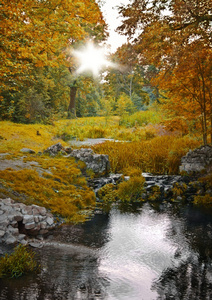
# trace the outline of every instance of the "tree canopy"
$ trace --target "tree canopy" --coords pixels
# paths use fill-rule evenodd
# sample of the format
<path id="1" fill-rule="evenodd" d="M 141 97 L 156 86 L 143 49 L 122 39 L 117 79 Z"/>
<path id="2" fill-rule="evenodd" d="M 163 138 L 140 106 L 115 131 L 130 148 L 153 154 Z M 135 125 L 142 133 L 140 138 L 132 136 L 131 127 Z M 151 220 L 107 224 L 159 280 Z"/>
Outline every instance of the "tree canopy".
<path id="1" fill-rule="evenodd" d="M 1 100 L 0 105 L 0 115 L 4 118 L 25 113 L 23 120 L 30 112 L 27 113 L 26 106 L 36 102 L 36 107 L 40 106 L 42 112 L 48 109 L 48 103 L 55 107 L 56 95 L 59 97 L 57 101 L 63 101 L 64 95 L 68 81 L 70 82 L 70 73 L 67 68 L 73 65 L 70 53 L 70 48 L 75 46 L 86 39 L 103 40 L 106 36 L 106 25 L 99 7 L 95 0 L 86 0 L 82 1 L 74 0 L 7 0 L 3 0 L 0 4 L 0 26 L 1 30 L 0 51 L 1 68 L 0 73 Z"/>
<path id="2" fill-rule="evenodd" d="M 45 66 L 58 67 L 61 63 L 68 64 L 65 58 L 67 49 L 75 42 L 82 40 L 89 36 L 90 30 L 95 31 L 96 35 L 104 36 L 103 31 L 105 24 L 103 20 L 102 15 L 98 6 L 94 0 L 79 1 L 63 0 L 45 0 L 41 1 L 35 0 L 10 0 L 12 1 L 3 0 L 0 5 L 1 7 L 1 50 L 0 54 L 2 65 L 0 76 L 1 84 L 3 89 L 16 89 L 19 82 L 30 80 L 30 70 L 36 67 L 43 67 Z"/>
<path id="3" fill-rule="evenodd" d="M 208 133 L 212 133 L 211 127 L 212 125 L 212 64 L 212 21 L 211 0 L 205 0 L 201 1 L 199 0 L 133 0 L 131 4 L 119 8 L 119 12 L 123 18 L 122 25 L 117 29 L 122 33 L 128 36 L 131 41 L 131 46 L 134 50 L 132 55 L 136 55 L 139 63 L 143 65 L 153 65 L 158 69 L 151 83 L 167 92 L 172 101 L 167 102 L 167 107 L 173 111 L 173 102 L 178 103 L 181 108 L 181 116 L 188 120 L 190 114 L 187 108 L 193 106 L 193 117 L 199 119 L 202 129 L 203 141 L 206 145 Z M 178 109 L 174 113 L 179 114 Z"/>

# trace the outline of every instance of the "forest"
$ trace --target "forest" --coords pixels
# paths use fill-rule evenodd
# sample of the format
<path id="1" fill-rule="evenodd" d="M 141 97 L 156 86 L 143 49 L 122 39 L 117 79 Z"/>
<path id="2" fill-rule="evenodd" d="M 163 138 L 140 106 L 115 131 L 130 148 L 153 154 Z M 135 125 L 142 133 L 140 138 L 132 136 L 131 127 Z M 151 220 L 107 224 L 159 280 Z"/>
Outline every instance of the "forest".
<path id="1" fill-rule="evenodd" d="M 119 13 L 122 18 L 122 24 L 117 30 L 122 34 L 127 36 L 129 42 L 118 48 L 116 52 L 108 55 L 108 60 L 119 65 L 118 69 L 111 67 L 104 69 L 94 78 L 89 70 L 76 76 L 76 63 L 73 52 L 89 41 L 97 45 L 104 42 L 107 38 L 107 27 L 100 9 L 101 4 L 94 1 L 36 1 L 32 0 L 18 1 L 1 1 L 1 85 L 0 120 L 9 120 L 16 123 L 32 124 L 36 123 L 51 124 L 56 120 L 65 118 L 115 115 L 132 114 L 139 111 L 147 111 L 157 106 L 167 113 L 165 121 L 170 128 L 177 127 L 184 132 L 201 135 L 203 144 L 211 143 L 212 103 L 211 78 L 211 23 L 212 19 L 211 10 L 211 4 L 209 0 L 175 1 L 163 1 L 159 0 L 151 1 L 136 0 L 125 7 L 119 7 Z"/>

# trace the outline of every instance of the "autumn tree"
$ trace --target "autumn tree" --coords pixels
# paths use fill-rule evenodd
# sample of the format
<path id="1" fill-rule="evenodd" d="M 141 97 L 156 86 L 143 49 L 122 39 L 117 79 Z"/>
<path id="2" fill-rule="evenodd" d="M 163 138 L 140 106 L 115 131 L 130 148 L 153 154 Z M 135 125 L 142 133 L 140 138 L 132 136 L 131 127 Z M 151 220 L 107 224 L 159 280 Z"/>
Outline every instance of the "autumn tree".
<path id="1" fill-rule="evenodd" d="M 54 0 L 50 1 L 28 0 L 12 0 L 10 1 L 4 0 L 0 2 L 1 14 L 1 19 L 0 23 L 1 33 L 1 46 L 0 50 L 1 68 L 0 75 L 1 99 L 5 100 L 5 93 L 7 94 L 7 98 L 11 98 L 24 87 L 30 87 L 37 78 L 37 74 L 43 73 L 47 81 L 53 76 L 46 73 L 49 67 L 52 70 L 70 67 L 71 62 L 67 59 L 70 49 L 74 44 L 93 36 L 94 39 L 104 39 L 105 23 L 98 5 L 94 0 L 76 1 L 78 0 Z M 52 72 L 56 74 L 57 70 Z"/>
<path id="2" fill-rule="evenodd" d="M 140 64 L 153 65 L 157 68 L 158 72 L 157 79 L 154 78 L 154 84 L 161 88 L 166 88 L 169 95 L 175 101 L 181 101 L 181 112 L 185 118 L 189 118 L 189 113 L 186 108 L 193 106 L 194 118 L 201 118 L 203 141 L 206 145 L 208 133 L 211 129 L 211 49 L 212 45 L 211 24 L 212 19 L 211 8 L 211 0 L 206 0 L 202 1 L 196 0 L 155 0 L 151 1 L 139 0 L 135 0 L 125 7 L 120 7 L 119 12 L 124 18 L 122 25 L 118 28 L 120 32 L 127 35 L 130 39 Z M 179 113 L 176 109 L 176 114 Z"/>

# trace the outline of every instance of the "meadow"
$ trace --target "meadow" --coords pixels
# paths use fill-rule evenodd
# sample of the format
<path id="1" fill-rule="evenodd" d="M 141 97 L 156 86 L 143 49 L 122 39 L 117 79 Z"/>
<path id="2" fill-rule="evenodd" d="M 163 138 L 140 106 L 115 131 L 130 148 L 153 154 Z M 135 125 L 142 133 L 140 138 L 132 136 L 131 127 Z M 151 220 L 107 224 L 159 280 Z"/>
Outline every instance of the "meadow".
<path id="1" fill-rule="evenodd" d="M 65 147 L 70 146 L 71 141 L 81 141 L 87 138 L 105 138 L 114 140 L 91 146 L 96 153 L 108 154 L 111 166 L 111 172 L 140 177 L 142 172 L 150 172 L 154 174 L 179 174 L 180 158 L 190 150 L 200 146 L 199 139 L 189 136 L 178 130 L 170 132 L 162 123 L 162 113 L 155 111 L 137 113 L 131 116 L 125 116 L 121 118 L 117 116 L 106 117 L 96 117 L 60 120 L 54 121 L 51 125 L 33 124 L 17 124 L 7 121 L 0 121 L 0 154 L 0 160 L 14 160 L 24 156 L 23 160 L 36 162 L 40 168 L 21 169 L 17 170 L 9 168 L 0 171 L 0 196 L 7 196 L 16 195 L 18 200 L 30 204 L 35 203 L 46 207 L 59 216 L 63 216 L 68 221 L 74 222 L 83 221 L 89 216 L 96 204 L 94 192 L 87 185 L 86 179 L 82 173 L 82 164 L 76 162 L 72 159 L 64 158 L 61 154 L 54 158 L 42 153 L 46 148 L 59 142 Z M 24 154 L 19 150 L 23 148 L 29 148 L 35 151 L 35 154 Z M 138 182 L 143 181 L 138 178 Z"/>

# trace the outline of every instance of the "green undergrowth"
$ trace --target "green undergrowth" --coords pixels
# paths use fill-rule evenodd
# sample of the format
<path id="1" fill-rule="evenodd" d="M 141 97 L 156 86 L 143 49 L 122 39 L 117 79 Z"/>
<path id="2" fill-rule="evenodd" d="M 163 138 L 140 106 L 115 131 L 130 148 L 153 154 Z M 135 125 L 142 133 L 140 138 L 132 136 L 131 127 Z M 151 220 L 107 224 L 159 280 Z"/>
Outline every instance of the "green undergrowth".
<path id="1" fill-rule="evenodd" d="M 15 249 L 13 253 L 9 255 L 7 254 L 3 257 L 0 258 L 0 278 L 17 278 L 23 275 L 34 272 L 38 271 L 40 267 L 36 259 L 35 258 L 35 253 L 28 248 L 27 246 L 20 245 L 15 248 Z"/>

